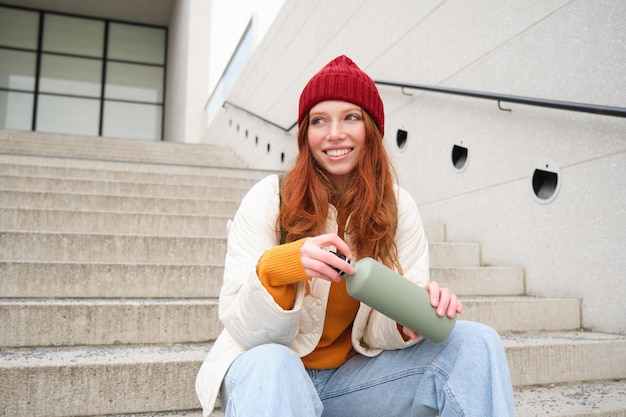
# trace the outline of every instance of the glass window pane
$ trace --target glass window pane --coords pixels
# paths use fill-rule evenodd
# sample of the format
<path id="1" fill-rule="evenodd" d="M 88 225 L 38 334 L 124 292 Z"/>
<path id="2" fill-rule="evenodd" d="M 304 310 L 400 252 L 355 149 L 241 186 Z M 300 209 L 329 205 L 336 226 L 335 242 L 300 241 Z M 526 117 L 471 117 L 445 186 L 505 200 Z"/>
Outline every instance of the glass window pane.
<path id="1" fill-rule="evenodd" d="M 0 91 L 0 129 L 25 130 L 31 130 L 33 103 L 34 94 L 13 92 Z"/>
<path id="2" fill-rule="evenodd" d="M 98 136 L 99 124 L 100 104 L 99 100 L 40 95 L 38 100 L 37 113 L 37 123 L 36 130 L 43 132 L 61 133 L 87 135 Z"/>
<path id="3" fill-rule="evenodd" d="M 55 52 L 88 56 L 95 57 L 103 57 L 104 31 L 104 21 L 51 14 L 46 14 L 44 20 L 43 50 L 49 52 Z"/>
<path id="4" fill-rule="evenodd" d="M 43 92 L 94 97 L 100 97 L 101 93 L 102 61 L 93 59 L 76 58 L 42 54 L 41 72 L 40 79 L 40 91 Z"/>
<path id="5" fill-rule="evenodd" d="M 4 7 L 0 7 L 0 45 L 5 46 L 37 50 L 39 13 L 35 12 L 10 8 Z"/>
<path id="6" fill-rule="evenodd" d="M 138 139 L 149 140 L 161 140 L 162 106 L 106 101 L 104 106 L 103 127 L 103 136 L 109 137 Z"/>
<path id="7" fill-rule="evenodd" d="M 165 29 L 145 27 L 118 23 L 111 23 L 109 27 L 108 58 L 111 59 L 156 64 L 161 65 L 165 65 L 165 57 L 166 33 Z"/>
<path id="8" fill-rule="evenodd" d="M 0 88 L 18 89 L 23 90 L 34 91 L 35 83 L 36 57 L 36 53 L 0 49 Z"/>
<path id="9" fill-rule="evenodd" d="M 161 67 L 157 67 L 109 62 L 107 66 L 107 74 L 106 81 L 105 98 L 156 103 L 161 103 L 163 99 L 163 83 L 164 69 Z"/>

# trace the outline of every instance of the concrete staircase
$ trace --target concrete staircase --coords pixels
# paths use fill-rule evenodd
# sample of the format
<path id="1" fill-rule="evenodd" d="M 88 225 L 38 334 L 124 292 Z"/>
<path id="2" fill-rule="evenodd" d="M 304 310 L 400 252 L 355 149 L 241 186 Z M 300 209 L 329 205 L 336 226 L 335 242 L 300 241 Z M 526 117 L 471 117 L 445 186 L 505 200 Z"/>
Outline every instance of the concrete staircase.
<path id="1" fill-rule="evenodd" d="M 201 416 L 193 385 L 197 370 L 221 327 L 217 319 L 217 304 L 225 247 L 225 225 L 250 185 L 269 173 L 249 170 L 229 151 L 220 147 L 74 137 L 0 131 L 0 416 Z M 479 243 L 446 242 L 444 225 L 428 225 L 433 278 L 462 296 L 465 308 L 464 318 L 490 324 L 501 333 L 511 367 L 519 416 L 626 416 L 626 336 L 581 331 L 580 299 L 550 299 L 525 296 L 523 268 L 481 266 Z"/>

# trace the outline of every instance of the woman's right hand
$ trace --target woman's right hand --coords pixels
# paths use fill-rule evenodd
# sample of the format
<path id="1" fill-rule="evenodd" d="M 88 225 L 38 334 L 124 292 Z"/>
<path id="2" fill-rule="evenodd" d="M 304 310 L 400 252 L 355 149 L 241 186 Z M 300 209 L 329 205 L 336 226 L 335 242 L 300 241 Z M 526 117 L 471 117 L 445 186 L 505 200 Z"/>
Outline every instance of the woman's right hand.
<path id="1" fill-rule="evenodd" d="M 348 274 L 354 274 L 354 269 L 348 262 L 341 259 L 334 254 L 330 252 L 329 247 L 333 246 L 342 254 L 351 259 L 352 255 L 348 246 L 337 234 L 326 234 L 306 239 L 301 248 L 301 261 L 307 275 L 312 278 L 319 278 L 334 282 L 340 282 L 342 278 L 338 272 L 330 266 L 334 267 Z"/>

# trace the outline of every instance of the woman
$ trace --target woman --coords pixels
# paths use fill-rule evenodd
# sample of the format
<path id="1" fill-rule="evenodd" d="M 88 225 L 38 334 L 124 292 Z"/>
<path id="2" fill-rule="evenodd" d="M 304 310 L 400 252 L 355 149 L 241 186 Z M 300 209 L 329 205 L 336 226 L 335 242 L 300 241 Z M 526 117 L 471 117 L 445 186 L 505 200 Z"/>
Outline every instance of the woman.
<path id="1" fill-rule="evenodd" d="M 308 83 L 300 96 L 298 141 L 299 153 L 294 167 L 281 182 L 275 174 L 260 181 L 247 193 L 234 219 L 229 236 L 219 310 L 224 329 L 203 364 L 195 386 L 206 416 L 211 413 L 219 391 L 226 416 L 329 416 L 512 416 L 514 412 L 512 389 L 505 354 L 496 331 L 486 326 L 459 320 L 448 338 L 436 345 L 347 295 L 345 282 L 334 268 L 353 274 L 351 265 L 328 251 L 335 250 L 354 260 L 370 255 L 426 289 L 440 316 L 462 313 L 462 305 L 454 294 L 429 279 L 428 245 L 417 207 L 410 195 L 394 183 L 394 176 L 383 144 L 384 118 L 383 104 L 373 80 L 346 56 L 339 56 L 324 67 Z"/>

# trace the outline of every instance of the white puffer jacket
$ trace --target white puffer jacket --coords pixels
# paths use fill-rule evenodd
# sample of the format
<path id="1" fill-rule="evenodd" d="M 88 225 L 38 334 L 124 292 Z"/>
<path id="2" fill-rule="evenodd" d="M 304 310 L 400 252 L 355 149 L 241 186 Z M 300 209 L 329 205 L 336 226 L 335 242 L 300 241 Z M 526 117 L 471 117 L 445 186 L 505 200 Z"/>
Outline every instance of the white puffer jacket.
<path id="1" fill-rule="evenodd" d="M 257 183 L 245 196 L 236 214 L 229 234 L 223 284 L 220 295 L 219 317 L 225 327 L 203 363 L 196 380 L 196 390 L 206 417 L 213 411 L 223 378 L 232 362 L 247 349 L 261 344 L 278 343 L 289 346 L 302 357 L 310 353 L 314 349 L 321 337 L 330 286 L 330 282 L 315 278 L 310 285 L 310 295 L 305 297 L 304 284 L 297 285 L 295 303 L 292 310 L 284 311 L 262 285 L 256 273 L 257 263 L 264 252 L 277 244 L 276 221 L 279 209 L 279 189 L 278 176 L 270 175 Z M 421 219 L 415 201 L 404 189 L 396 187 L 396 194 L 398 198 L 398 225 L 396 233 L 399 260 L 406 278 L 423 286 L 429 279 L 429 267 L 428 246 Z M 354 322 L 352 337 L 352 344 L 358 353 L 368 356 L 375 356 L 383 350 L 399 349 L 412 345 L 418 341 L 405 342 L 398 331 L 395 322 L 361 303 Z M 336 233 L 338 229 L 335 209 L 331 206 L 325 233 Z M 345 241 L 350 244 L 349 235 Z"/>

